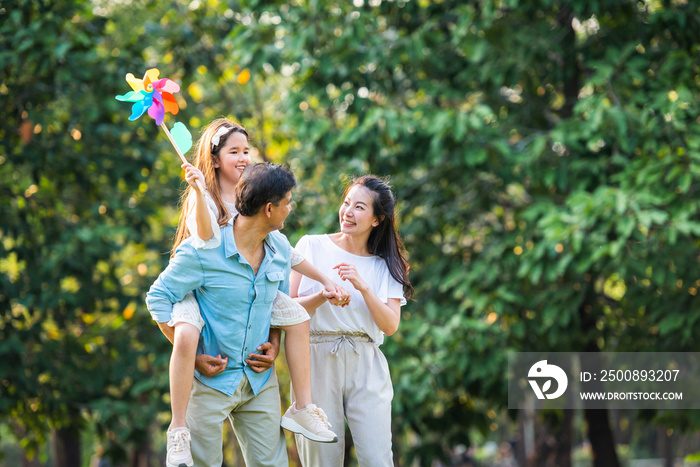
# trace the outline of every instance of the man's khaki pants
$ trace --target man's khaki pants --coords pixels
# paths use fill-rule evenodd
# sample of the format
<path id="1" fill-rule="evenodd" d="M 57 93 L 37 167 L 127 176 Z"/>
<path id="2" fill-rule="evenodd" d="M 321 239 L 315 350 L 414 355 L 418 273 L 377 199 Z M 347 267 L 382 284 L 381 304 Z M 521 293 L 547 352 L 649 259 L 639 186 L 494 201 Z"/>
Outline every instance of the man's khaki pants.
<path id="1" fill-rule="evenodd" d="M 195 467 L 220 467 L 223 461 L 222 444 L 223 424 L 227 417 L 232 425 L 247 466 L 257 466 L 284 467 L 288 466 L 288 461 L 285 440 L 280 424 L 281 405 L 277 378 L 273 366 L 271 378 L 256 396 L 255 396 L 245 375 L 232 397 L 207 386 L 195 379 L 189 402 L 186 421 L 192 437 L 191 446 Z"/>

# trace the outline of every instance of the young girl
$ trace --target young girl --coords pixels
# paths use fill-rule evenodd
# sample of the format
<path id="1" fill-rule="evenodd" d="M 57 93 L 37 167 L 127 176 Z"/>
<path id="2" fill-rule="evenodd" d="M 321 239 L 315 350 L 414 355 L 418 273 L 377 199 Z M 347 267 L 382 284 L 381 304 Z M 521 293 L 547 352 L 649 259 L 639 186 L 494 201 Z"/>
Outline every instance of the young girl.
<path id="1" fill-rule="evenodd" d="M 329 235 L 307 235 L 298 240 L 297 249 L 324 273 L 335 276 L 337 283 L 349 283 L 352 303 L 345 311 L 318 298 L 318 285 L 292 271 L 290 293 L 292 297 L 301 296 L 300 303 L 311 312 L 311 356 L 312 398 L 326 408 L 330 422 L 337 427 L 347 421 L 354 443 L 359 465 L 393 467 L 391 421 L 391 405 L 393 390 L 386 359 L 380 349 L 384 336 L 395 334 L 400 322 L 400 308 L 414 292 L 408 277 L 409 267 L 395 223 L 395 199 L 388 184 L 380 178 L 370 175 L 354 180 L 341 199 L 339 211 L 340 232 Z M 307 466 L 342 467 L 344 452 L 344 432 L 339 432 L 339 443 L 332 445 L 320 445 L 295 436 L 302 464 Z"/>
<path id="2" fill-rule="evenodd" d="M 241 174 L 250 161 L 247 131 L 232 120 L 221 118 L 208 125 L 197 145 L 195 160 L 196 168 L 190 164 L 183 164 L 190 187 L 183 195 L 183 205 L 173 250 L 187 237 L 193 236 L 191 245 L 198 249 L 219 247 L 221 240 L 220 227 L 231 221 L 237 213 L 234 203 L 234 191 Z M 284 293 L 278 292 L 272 307 L 271 326 L 282 328 L 286 332 L 285 349 L 296 403 L 289 408 L 282 419 L 282 427 L 318 442 L 337 442 L 337 435 L 331 431 L 324 411 L 312 404 L 310 383 L 309 354 L 309 316 L 305 309 Z M 174 327 L 173 351 L 170 364 L 170 383 L 172 418 L 167 437 L 168 441 L 167 465 L 173 467 L 193 465 L 189 445 L 190 437 L 185 418 L 194 372 L 195 356 L 201 330 L 204 325 L 196 299 L 190 291 L 183 301 L 175 304 L 169 325 Z M 292 249 L 292 270 L 322 284 L 320 296 L 339 306 L 349 304 L 349 294 Z M 226 367 L 227 358 L 214 357 L 220 372 Z M 204 194 L 195 187 L 197 178 L 208 189 Z M 262 371 L 267 368 L 256 368 L 254 361 L 246 360 L 253 370 Z"/>

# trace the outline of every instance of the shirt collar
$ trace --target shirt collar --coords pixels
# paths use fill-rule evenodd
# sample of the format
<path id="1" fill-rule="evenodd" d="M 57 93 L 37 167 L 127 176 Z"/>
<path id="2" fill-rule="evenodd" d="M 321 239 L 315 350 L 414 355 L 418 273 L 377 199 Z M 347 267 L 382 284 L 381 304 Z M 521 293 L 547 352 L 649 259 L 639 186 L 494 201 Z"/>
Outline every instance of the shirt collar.
<path id="1" fill-rule="evenodd" d="M 232 220 L 226 227 L 222 233 L 222 237 L 224 245 L 224 251 L 227 258 L 239 254 L 234 237 L 233 222 L 239 214 L 235 215 Z M 271 233 L 266 236 L 264 240 L 264 247 L 274 256 L 277 252 L 271 241 Z"/>

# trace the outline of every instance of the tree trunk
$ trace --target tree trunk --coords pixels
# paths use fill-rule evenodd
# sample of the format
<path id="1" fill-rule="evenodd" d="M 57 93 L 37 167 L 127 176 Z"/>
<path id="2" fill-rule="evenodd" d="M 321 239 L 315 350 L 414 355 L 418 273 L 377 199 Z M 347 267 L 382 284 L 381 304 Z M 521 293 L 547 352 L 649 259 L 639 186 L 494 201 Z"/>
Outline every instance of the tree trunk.
<path id="1" fill-rule="evenodd" d="M 593 467 L 620 467 L 619 461 L 616 453 L 614 440 L 612 430 L 610 429 L 609 418 L 607 409 L 590 409 L 586 408 L 584 411 L 585 417 L 588 427 L 588 437 L 590 441 L 593 453 Z"/>
<path id="2" fill-rule="evenodd" d="M 573 425 L 573 410 L 562 410 L 563 416 L 555 425 L 551 424 L 546 421 L 541 421 L 536 444 L 537 445 L 535 454 L 532 458 L 528 459 L 528 465 L 535 467 L 571 467 L 571 456 Z"/>
<path id="3" fill-rule="evenodd" d="M 397 437 L 396 430 L 392 427 L 392 443 L 393 459 L 394 467 L 402 467 L 401 460 L 400 461 L 401 455 L 401 444 L 396 441 Z"/>
<path id="4" fill-rule="evenodd" d="M 589 403 L 584 401 L 584 414 L 587 425 L 588 438 L 591 444 L 593 455 L 593 467 L 619 467 L 620 465 L 616 452 L 613 431 L 610 426 L 609 413 L 608 408 L 598 409 L 594 409 L 587 407 Z M 591 390 L 595 392 L 603 391 L 600 382 L 593 381 Z M 587 352 L 595 352 L 599 351 L 596 344 L 590 343 L 584 350 Z"/>
<path id="5" fill-rule="evenodd" d="M 561 59 L 563 63 L 564 104 L 561 111 L 562 118 L 569 118 L 573 116 L 573 109 L 578 101 L 578 94 L 581 87 L 582 68 L 577 57 L 576 33 L 573 28 L 573 21 L 575 14 L 572 8 L 567 5 L 562 7 L 557 16 L 558 26 L 565 32 L 562 42 Z M 607 409 L 592 409 L 584 408 L 585 418 L 588 424 L 588 433 L 594 457 L 594 467 L 619 467 L 619 461 L 616 454 L 613 434 L 610 427 Z M 587 290 L 578 311 L 581 323 L 581 330 L 583 335 L 588 335 L 590 340 L 584 347 L 584 351 L 591 352 L 596 352 L 600 351 L 595 339 L 595 319 L 592 315 L 591 311 L 595 306 L 597 298 L 590 282 L 587 285 Z"/>
<path id="6" fill-rule="evenodd" d="M 148 442 L 148 436 L 144 434 L 144 441 L 138 446 L 133 449 L 131 453 L 130 460 L 130 467 L 149 467 L 149 462 L 151 454 L 150 446 Z"/>
<path id="7" fill-rule="evenodd" d="M 586 407 L 588 403 L 584 402 L 584 414 L 588 429 L 588 438 L 591 444 L 594 462 L 593 467 L 619 467 L 620 463 L 616 453 L 613 432 L 610 425 L 608 409 L 593 409 Z M 584 352 L 601 352 L 595 340 L 595 318 L 592 311 L 595 300 L 595 293 L 592 289 L 592 285 L 589 282 L 585 297 L 578 310 L 583 333 L 591 335 L 589 342 L 584 347 Z M 601 383 L 593 381 L 591 391 L 602 391 Z"/>
<path id="8" fill-rule="evenodd" d="M 528 464 L 527 460 L 534 449 L 533 444 L 535 443 L 530 440 L 535 436 L 530 433 L 534 433 L 534 418 L 531 411 L 521 410 L 519 413 L 517 421 L 518 423 L 518 428 L 516 437 L 515 456 L 517 465 L 522 466 L 527 466 Z"/>
<path id="9" fill-rule="evenodd" d="M 673 442 L 674 437 L 672 432 L 670 435 L 666 430 L 663 431 L 664 447 L 663 451 L 664 455 L 664 467 L 674 467 Z"/>
<path id="10" fill-rule="evenodd" d="M 620 465 L 616 452 L 613 431 L 610 425 L 609 412 L 607 408 L 600 409 L 600 408 L 595 409 L 587 407 L 590 403 L 587 400 L 584 404 L 584 414 L 588 430 L 588 438 L 591 444 L 594 462 L 593 467 L 619 467 Z M 594 393 L 602 391 L 602 387 L 601 382 L 593 381 L 591 389 Z M 591 344 L 585 348 L 585 352 L 598 352 L 597 345 Z"/>
<path id="11" fill-rule="evenodd" d="M 555 453 L 555 464 L 559 467 L 571 467 L 571 455 L 573 436 L 573 428 L 574 410 L 564 410 L 564 418 L 557 436 L 558 441 Z"/>
<path id="12" fill-rule="evenodd" d="M 54 467 L 73 467 L 81 465 L 81 443 L 79 431 L 70 426 L 53 430 L 51 444 L 53 463 Z"/>

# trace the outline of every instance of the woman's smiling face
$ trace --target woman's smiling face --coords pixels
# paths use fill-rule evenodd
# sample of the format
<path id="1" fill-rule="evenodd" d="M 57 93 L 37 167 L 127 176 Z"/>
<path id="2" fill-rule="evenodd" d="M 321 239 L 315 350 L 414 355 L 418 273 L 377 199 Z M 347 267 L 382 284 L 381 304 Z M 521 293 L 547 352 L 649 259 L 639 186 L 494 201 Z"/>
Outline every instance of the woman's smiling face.
<path id="1" fill-rule="evenodd" d="M 343 234 L 356 235 L 365 233 L 368 235 L 371 230 L 379 224 L 379 222 L 373 211 L 374 195 L 372 191 L 361 185 L 354 185 L 348 192 L 339 210 L 340 229 Z"/>

